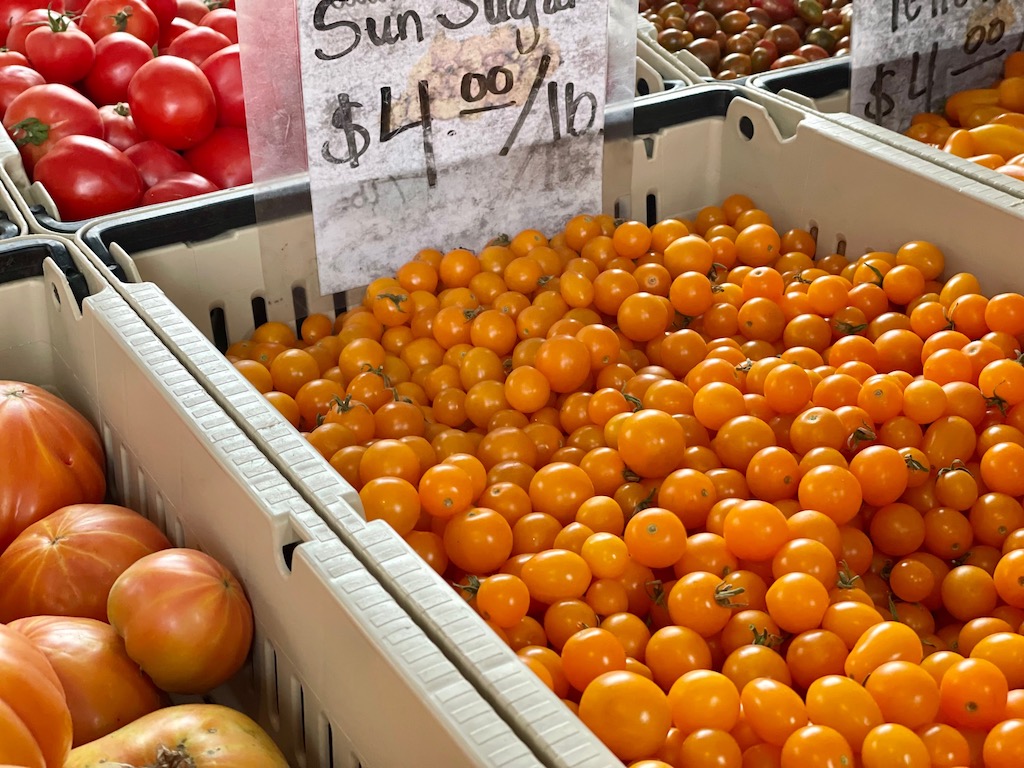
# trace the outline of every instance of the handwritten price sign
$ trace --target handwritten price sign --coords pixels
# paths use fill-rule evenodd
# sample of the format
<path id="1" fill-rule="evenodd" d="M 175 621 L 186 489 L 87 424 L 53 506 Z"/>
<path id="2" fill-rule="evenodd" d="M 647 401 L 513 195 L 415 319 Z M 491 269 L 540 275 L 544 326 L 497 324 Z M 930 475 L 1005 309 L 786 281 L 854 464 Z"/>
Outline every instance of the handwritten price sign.
<path id="1" fill-rule="evenodd" d="M 921 112 L 941 112 L 948 97 L 961 90 L 991 86 L 1001 75 L 1003 62 L 1010 53 L 1024 49 L 1024 2 L 1016 0 L 869 0 L 857 4 L 853 40 L 853 72 L 850 112 L 875 123 L 896 130 L 904 130 L 914 115 Z"/>
<path id="2" fill-rule="evenodd" d="M 422 247 L 478 247 L 499 232 L 513 233 L 528 226 L 557 230 L 574 211 L 600 209 L 607 56 L 607 0 L 408 0 L 404 3 L 368 0 L 298 0 L 299 34 L 308 159 L 321 291 L 329 293 L 361 286 L 401 264 Z"/>

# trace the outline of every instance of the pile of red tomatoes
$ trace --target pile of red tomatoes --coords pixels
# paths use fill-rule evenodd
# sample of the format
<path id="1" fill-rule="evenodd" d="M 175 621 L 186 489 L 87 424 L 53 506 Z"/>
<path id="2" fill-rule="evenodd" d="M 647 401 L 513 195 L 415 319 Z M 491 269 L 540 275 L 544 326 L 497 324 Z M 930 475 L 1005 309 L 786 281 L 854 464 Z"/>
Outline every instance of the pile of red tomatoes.
<path id="1" fill-rule="evenodd" d="M 236 17 L 233 0 L 87 0 L 6 0 L 0 4 L 0 33 L 6 40 L 0 58 L 0 104 L 4 126 L 19 149 L 28 178 L 41 184 L 52 198 L 62 221 L 82 220 L 149 204 L 171 201 L 248 183 L 253 180 L 246 129 Z"/>

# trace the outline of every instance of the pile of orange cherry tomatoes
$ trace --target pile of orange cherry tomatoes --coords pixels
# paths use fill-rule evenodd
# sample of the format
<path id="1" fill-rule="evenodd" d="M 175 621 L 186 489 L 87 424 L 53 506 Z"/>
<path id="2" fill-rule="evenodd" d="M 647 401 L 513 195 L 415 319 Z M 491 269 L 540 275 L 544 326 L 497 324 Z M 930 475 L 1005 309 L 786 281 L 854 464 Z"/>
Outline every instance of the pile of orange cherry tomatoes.
<path id="1" fill-rule="evenodd" d="M 235 365 L 359 493 L 367 519 L 384 519 L 481 614 L 488 624 L 624 763 L 637 768 L 812 766 L 1024 766 L 1024 368 L 1018 358 L 1024 331 L 1024 296 L 1012 292 L 986 298 L 973 274 L 944 275 L 944 256 L 936 245 L 920 240 L 854 258 L 817 252 L 810 231 L 776 231 L 769 214 L 738 193 L 686 220 L 617 222 L 606 216 L 576 216 L 551 240 L 533 229 L 489 242 L 480 252 L 423 250 L 391 275 L 368 285 L 363 303 L 334 319 L 311 315 L 298 330 L 271 321 L 226 352 Z"/>

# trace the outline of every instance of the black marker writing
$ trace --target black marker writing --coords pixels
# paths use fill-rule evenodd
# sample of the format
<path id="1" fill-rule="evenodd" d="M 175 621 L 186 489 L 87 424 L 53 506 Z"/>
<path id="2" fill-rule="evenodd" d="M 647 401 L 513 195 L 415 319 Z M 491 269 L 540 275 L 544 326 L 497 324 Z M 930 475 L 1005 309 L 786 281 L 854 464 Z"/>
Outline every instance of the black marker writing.
<path id="1" fill-rule="evenodd" d="M 389 15 L 379 22 L 372 17 L 366 17 L 360 22 L 348 19 L 327 20 L 327 9 L 341 7 L 336 0 L 320 0 L 314 11 L 313 26 L 316 31 L 325 32 L 341 29 L 350 37 L 347 47 L 332 53 L 325 52 L 323 48 L 317 47 L 314 51 L 314 55 L 321 60 L 334 60 L 342 58 L 355 50 L 361 42 L 364 27 L 368 41 L 376 47 L 393 45 L 413 38 L 419 43 L 424 41 L 423 23 L 419 15 L 413 10 L 403 11 L 393 16 Z"/>
<path id="2" fill-rule="evenodd" d="M 361 125 L 352 122 L 352 110 L 362 108 L 362 104 L 351 101 L 349 95 L 345 93 L 337 95 L 338 106 L 333 113 L 331 121 L 332 127 L 342 132 L 345 138 L 347 146 L 347 154 L 341 158 L 331 152 L 329 141 L 325 141 L 322 146 L 321 153 L 325 160 L 333 164 L 348 164 L 353 168 L 358 167 L 360 157 L 367 151 L 370 141 L 369 132 Z"/>

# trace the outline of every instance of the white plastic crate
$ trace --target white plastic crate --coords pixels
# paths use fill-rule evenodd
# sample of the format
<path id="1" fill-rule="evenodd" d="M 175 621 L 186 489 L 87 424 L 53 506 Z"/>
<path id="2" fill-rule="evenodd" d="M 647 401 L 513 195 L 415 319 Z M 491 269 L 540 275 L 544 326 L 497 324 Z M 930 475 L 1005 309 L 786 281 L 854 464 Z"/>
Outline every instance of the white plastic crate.
<path id="1" fill-rule="evenodd" d="M 27 221 L 14 197 L 2 183 L 0 183 L 0 241 L 10 238 L 26 235 L 29 231 Z M 0 169 L 0 174 L 4 173 Z"/>
<path id="2" fill-rule="evenodd" d="M 692 84 L 698 84 L 714 80 L 710 70 L 704 63 L 690 52 L 683 50 L 673 53 L 664 48 L 657 40 L 657 32 L 653 23 L 638 14 L 637 22 L 638 58 L 649 63 L 663 73 L 678 73 L 673 76 L 683 79 Z"/>
<path id="3" fill-rule="evenodd" d="M 122 258 L 130 281 L 121 283 L 99 258 L 95 262 L 162 339 L 273 462 L 416 621 L 548 766 L 588 768 L 618 765 L 616 759 L 542 683 L 488 627 L 474 611 L 382 521 L 365 522 L 357 494 L 338 474 L 225 359 L 211 341 L 224 319 L 232 338 L 242 338 L 255 327 L 254 296 L 270 318 L 294 321 L 296 291 L 309 303 L 309 311 L 333 312 L 335 297 L 320 297 L 315 288 L 303 292 L 313 256 L 308 212 L 276 220 L 261 237 L 253 225 L 192 246 L 177 245 L 151 251 L 155 259 L 142 259 L 143 274 L 157 283 L 145 282 L 129 257 Z M 221 208 L 203 208 L 170 226 L 222 228 L 232 217 L 247 211 L 252 220 L 252 198 L 234 192 L 220 195 Z M 160 236 L 160 228 L 142 214 L 126 217 L 140 237 Z M 280 201 L 283 212 L 304 198 L 301 191 L 291 190 L 292 202 Z M 174 304 L 156 286 L 161 283 L 174 284 Z M 273 281 L 281 291 L 265 292 L 264 269 Z M 261 263 L 260 241 L 273 255 Z M 205 336 L 197 330 L 191 319 L 201 323 Z M 104 232 L 100 222 L 93 234 Z M 90 240 L 83 231 L 80 244 Z"/>
<path id="4" fill-rule="evenodd" d="M 256 630 L 251 663 L 227 686 L 213 693 L 212 700 L 241 708 L 264 724 L 296 768 L 392 768 L 396 766 L 540 766 L 544 764 L 417 626 L 119 296 L 99 275 L 73 243 L 58 238 L 22 237 L 0 244 L 0 378 L 34 382 L 60 394 L 94 422 L 100 430 L 108 461 L 108 481 L 112 500 L 137 510 L 156 522 L 176 545 L 203 549 L 229 567 L 243 581 L 254 609 Z"/>
<path id="5" fill-rule="evenodd" d="M 125 217 L 96 222 L 78 236 L 114 285 L 322 516 L 447 652 L 516 727 L 564 766 L 587 765 L 588 752 L 565 749 L 583 730 L 567 711 L 549 707 L 537 681 L 507 668 L 500 642 L 481 633 L 469 607 L 452 605 L 451 593 L 423 588 L 413 582 L 407 547 L 390 529 L 369 533 L 360 515 L 358 496 L 303 438 L 239 375 L 213 345 L 243 339 L 264 319 L 292 322 L 310 312 L 331 312 L 345 301 L 343 296 L 319 296 L 306 188 L 301 179 L 281 188 L 275 206 L 278 217 L 256 228 L 251 199 L 225 194 L 211 207 L 166 206 L 160 218 Z M 932 239 L 945 251 L 950 271 L 970 267 L 990 292 L 1021 285 L 1012 272 L 1008 246 L 1024 237 L 1023 202 L 782 101 L 726 85 L 706 85 L 652 99 L 636 106 L 633 179 L 607 179 L 605 209 L 650 222 L 671 215 L 688 215 L 737 191 L 749 195 L 772 214 L 779 229 L 802 226 L 817 232 L 819 254 L 893 248 L 911 239 Z"/>
<path id="6" fill-rule="evenodd" d="M 754 90 L 782 100 L 794 103 L 841 125 L 957 173 L 1012 196 L 1024 199 L 1024 183 L 891 130 L 849 113 L 851 65 L 849 58 L 832 61 L 824 61 L 787 70 L 761 74 L 750 78 L 745 85 Z"/>
<path id="7" fill-rule="evenodd" d="M 848 56 L 836 59 L 828 59 L 802 66 L 756 74 L 750 77 L 745 84 L 751 88 L 770 92 L 812 111 L 824 114 L 848 112 L 850 97 L 851 60 Z"/>

